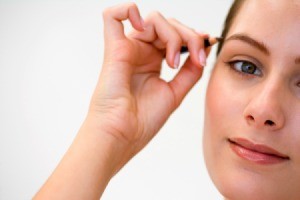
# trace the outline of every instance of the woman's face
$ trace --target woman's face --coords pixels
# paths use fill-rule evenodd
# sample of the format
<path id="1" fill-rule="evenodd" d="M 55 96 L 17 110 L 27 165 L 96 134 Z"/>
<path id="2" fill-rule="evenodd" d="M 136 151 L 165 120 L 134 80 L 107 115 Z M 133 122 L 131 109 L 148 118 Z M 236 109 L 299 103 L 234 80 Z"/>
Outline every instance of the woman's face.
<path id="1" fill-rule="evenodd" d="M 300 199 L 300 1 L 294 0 L 250 0 L 243 4 L 225 39 L 224 45 L 219 55 L 207 89 L 204 136 L 204 152 L 207 166 L 210 176 L 221 193 L 228 199 L 253 199 L 257 200 L 278 199 Z"/>

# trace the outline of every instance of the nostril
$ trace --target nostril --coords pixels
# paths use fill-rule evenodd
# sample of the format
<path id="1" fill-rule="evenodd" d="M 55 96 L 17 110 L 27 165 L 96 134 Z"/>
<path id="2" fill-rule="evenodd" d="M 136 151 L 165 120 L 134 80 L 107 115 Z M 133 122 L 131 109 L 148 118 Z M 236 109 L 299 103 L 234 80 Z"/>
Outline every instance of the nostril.
<path id="1" fill-rule="evenodd" d="M 267 125 L 272 126 L 276 124 L 274 122 L 270 120 L 266 120 L 265 125 Z"/>
<path id="2" fill-rule="evenodd" d="M 247 120 L 254 121 L 254 117 L 250 115 L 247 117 L 249 119 Z"/>

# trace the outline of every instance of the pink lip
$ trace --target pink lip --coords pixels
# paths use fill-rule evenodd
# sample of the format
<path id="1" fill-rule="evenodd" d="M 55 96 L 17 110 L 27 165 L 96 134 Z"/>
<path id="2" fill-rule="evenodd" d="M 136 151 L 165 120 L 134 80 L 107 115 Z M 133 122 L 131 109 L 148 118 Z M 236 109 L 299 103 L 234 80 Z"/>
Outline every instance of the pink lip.
<path id="1" fill-rule="evenodd" d="M 289 160 L 289 157 L 265 145 L 259 144 L 255 144 L 252 142 L 246 139 L 242 138 L 230 138 L 229 140 L 231 149 L 239 156 L 247 160 L 260 164 L 274 164 L 282 162 Z"/>

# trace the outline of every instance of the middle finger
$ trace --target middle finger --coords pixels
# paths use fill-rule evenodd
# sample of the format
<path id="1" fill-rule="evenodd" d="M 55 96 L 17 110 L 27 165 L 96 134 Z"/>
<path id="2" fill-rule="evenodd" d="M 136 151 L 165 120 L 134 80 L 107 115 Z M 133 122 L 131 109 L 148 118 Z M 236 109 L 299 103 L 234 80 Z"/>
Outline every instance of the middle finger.
<path id="1" fill-rule="evenodd" d="M 135 31 L 130 35 L 134 38 L 144 42 L 151 43 L 155 48 L 160 49 L 166 49 L 166 60 L 169 66 L 176 67 L 179 65 L 180 49 L 183 43 L 182 38 L 174 27 L 158 12 L 152 12 L 149 16 L 145 18 L 145 31 L 143 33 Z"/>

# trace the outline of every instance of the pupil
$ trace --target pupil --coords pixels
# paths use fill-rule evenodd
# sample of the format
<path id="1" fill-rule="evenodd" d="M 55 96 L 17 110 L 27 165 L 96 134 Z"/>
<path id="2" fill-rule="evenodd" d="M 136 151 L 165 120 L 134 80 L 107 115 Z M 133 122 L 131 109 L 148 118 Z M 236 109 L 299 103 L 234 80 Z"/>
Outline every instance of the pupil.
<path id="1" fill-rule="evenodd" d="M 242 71 L 248 73 L 253 74 L 255 72 L 256 68 L 255 66 L 248 63 L 243 63 L 242 67 Z"/>

